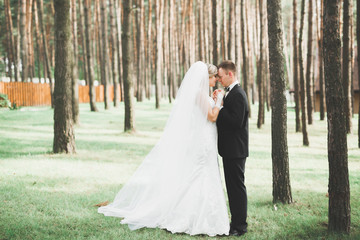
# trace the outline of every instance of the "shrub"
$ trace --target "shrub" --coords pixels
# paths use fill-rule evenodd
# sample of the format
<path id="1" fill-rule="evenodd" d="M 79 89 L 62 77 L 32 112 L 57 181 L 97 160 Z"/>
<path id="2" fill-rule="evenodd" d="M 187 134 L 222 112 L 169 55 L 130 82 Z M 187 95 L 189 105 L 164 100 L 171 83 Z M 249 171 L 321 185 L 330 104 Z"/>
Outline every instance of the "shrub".
<path id="1" fill-rule="evenodd" d="M 0 92 L 0 107 L 10 107 L 11 105 L 10 101 L 8 100 L 8 96 L 5 94 L 1 94 Z"/>

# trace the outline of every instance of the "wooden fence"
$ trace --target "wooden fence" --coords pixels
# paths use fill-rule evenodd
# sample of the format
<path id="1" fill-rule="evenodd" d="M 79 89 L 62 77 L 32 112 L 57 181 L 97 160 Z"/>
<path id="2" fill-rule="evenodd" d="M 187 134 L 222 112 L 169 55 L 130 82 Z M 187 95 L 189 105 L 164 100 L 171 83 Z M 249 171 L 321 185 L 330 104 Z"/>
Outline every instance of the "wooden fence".
<path id="1" fill-rule="evenodd" d="M 8 82 L 0 82 L 0 93 L 7 95 L 12 106 L 15 102 L 17 106 L 42 106 L 46 105 L 50 106 L 51 104 L 50 85 L 46 83 L 40 83 Z M 79 85 L 79 103 L 89 103 L 89 86 L 85 86 Z M 100 85 L 95 87 L 95 96 L 96 102 L 104 102 L 104 85 Z M 111 84 L 108 88 L 108 93 L 110 101 L 113 101 L 114 95 L 114 88 Z M 120 86 L 117 90 L 118 91 L 119 101 L 120 99 Z"/>

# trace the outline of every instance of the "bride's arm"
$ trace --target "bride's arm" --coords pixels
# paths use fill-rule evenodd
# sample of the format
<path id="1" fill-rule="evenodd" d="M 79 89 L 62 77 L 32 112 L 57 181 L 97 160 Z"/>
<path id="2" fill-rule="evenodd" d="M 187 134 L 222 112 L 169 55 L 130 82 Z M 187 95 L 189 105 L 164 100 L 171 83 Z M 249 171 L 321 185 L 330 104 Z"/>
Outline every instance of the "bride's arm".
<path id="1" fill-rule="evenodd" d="M 219 110 L 219 108 L 215 106 L 214 108 L 211 108 L 210 103 L 209 106 L 207 118 L 209 121 L 214 122 L 216 121 L 219 113 L 220 108 Z"/>
<path id="2" fill-rule="evenodd" d="M 211 107 L 209 103 L 208 112 L 208 114 L 207 119 L 212 122 L 214 122 L 216 121 L 219 114 L 220 108 L 222 103 L 223 95 L 222 93 L 217 93 L 216 100 L 216 102 L 214 108 Z"/>

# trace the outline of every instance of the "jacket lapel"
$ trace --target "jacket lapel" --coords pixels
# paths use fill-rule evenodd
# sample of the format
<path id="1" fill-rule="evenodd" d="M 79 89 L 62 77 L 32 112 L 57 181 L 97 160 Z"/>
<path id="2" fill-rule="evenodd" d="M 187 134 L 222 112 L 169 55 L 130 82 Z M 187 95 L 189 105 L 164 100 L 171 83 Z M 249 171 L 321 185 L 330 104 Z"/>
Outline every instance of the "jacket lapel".
<path id="1" fill-rule="evenodd" d="M 230 90 L 224 99 L 224 106 L 226 101 L 227 102 L 229 98 L 234 92 L 236 89 L 237 88 L 239 87 L 239 84 L 237 84 L 233 87 L 234 88 Z"/>

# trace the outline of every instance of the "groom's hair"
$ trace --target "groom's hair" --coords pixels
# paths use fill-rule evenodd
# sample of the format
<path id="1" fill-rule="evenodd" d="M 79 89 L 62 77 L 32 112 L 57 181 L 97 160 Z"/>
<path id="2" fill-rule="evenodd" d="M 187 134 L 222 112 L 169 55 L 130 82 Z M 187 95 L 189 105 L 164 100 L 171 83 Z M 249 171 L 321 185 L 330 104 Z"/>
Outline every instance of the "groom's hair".
<path id="1" fill-rule="evenodd" d="M 226 60 L 222 62 L 218 65 L 218 68 L 220 68 L 224 69 L 227 74 L 228 74 L 228 70 L 229 71 L 233 72 L 234 76 L 236 73 L 236 67 L 235 63 L 229 60 Z"/>

